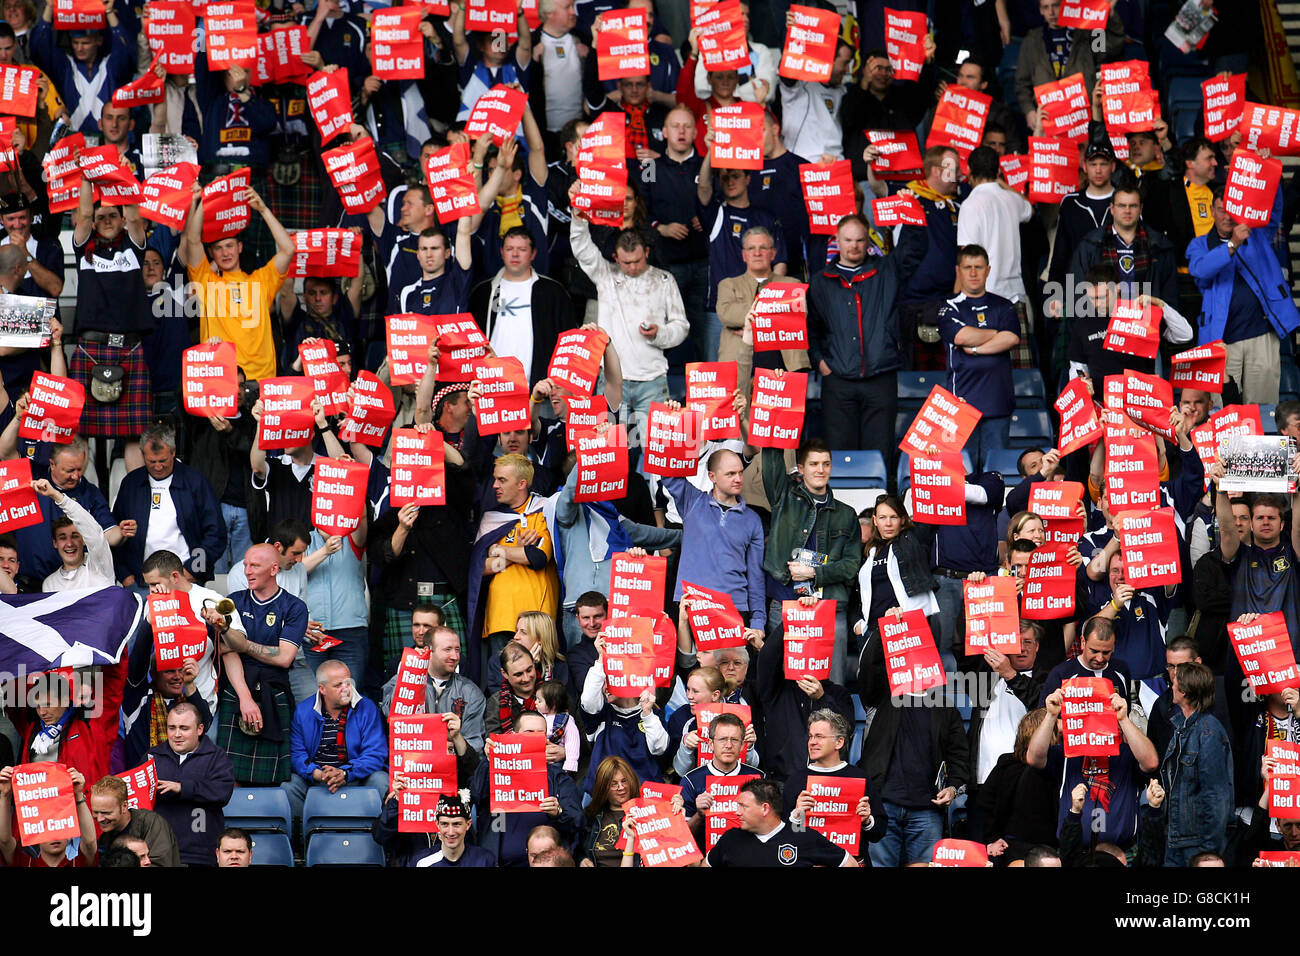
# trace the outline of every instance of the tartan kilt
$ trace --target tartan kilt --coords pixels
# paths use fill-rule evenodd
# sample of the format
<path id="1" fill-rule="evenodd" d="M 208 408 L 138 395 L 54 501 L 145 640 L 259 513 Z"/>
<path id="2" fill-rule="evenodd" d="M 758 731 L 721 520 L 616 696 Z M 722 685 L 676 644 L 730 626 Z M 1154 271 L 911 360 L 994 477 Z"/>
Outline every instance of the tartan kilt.
<path id="1" fill-rule="evenodd" d="M 84 386 L 85 402 L 80 423 L 80 434 L 92 437 L 128 437 L 138 439 L 145 428 L 153 419 L 153 397 L 150 374 L 142 346 L 116 347 L 103 343 L 83 342 L 75 346 L 69 366 L 69 377 Z M 92 369 L 96 364 L 121 365 L 125 371 L 125 384 L 122 396 L 115 402 L 104 404 L 92 398 L 90 382 Z"/>
<path id="2" fill-rule="evenodd" d="M 289 779 L 291 770 L 290 751 L 290 738 L 293 707 L 288 695 L 281 690 L 273 690 L 273 694 L 283 738 L 279 743 L 260 737 L 247 736 L 239 727 L 240 713 L 238 698 L 232 688 L 226 686 L 220 693 L 216 745 L 226 752 L 232 765 L 236 782 L 240 785 L 266 786 L 279 784 Z"/>
<path id="3" fill-rule="evenodd" d="M 392 673 L 400 663 L 403 649 L 410 642 L 412 611 L 387 606 L 383 610 L 383 661 L 385 673 Z M 441 610 L 445 625 L 461 636 L 462 655 L 467 653 L 465 637 L 466 624 L 457 595 L 450 588 L 439 587 L 431 597 L 422 599 L 422 603 L 431 603 Z"/>

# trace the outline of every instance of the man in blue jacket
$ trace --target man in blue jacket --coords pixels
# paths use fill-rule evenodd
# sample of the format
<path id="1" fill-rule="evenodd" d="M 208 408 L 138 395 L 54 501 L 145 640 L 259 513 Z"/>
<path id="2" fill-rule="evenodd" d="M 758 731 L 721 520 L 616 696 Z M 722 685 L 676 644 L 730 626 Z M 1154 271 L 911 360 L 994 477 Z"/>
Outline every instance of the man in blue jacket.
<path id="1" fill-rule="evenodd" d="M 141 443 L 145 466 L 126 473 L 114 505 L 114 515 L 126 538 L 114 553 L 117 571 L 125 586 L 143 585 L 141 578 L 145 556 L 160 550 L 168 550 L 180 557 L 191 580 L 201 583 L 212 579 L 215 562 L 225 552 L 227 535 L 219 501 L 207 479 L 202 473 L 176 460 L 175 431 L 168 425 L 152 424 L 143 431 Z"/>
<path id="2" fill-rule="evenodd" d="M 1217 185 L 1212 189 L 1214 225 L 1205 235 L 1193 239 L 1186 248 L 1190 273 L 1202 295 L 1198 343 L 1223 341 L 1227 347 L 1226 376 L 1238 382 L 1243 403 L 1277 403 L 1279 395 L 1280 341 L 1300 327 L 1300 318 L 1287 281 L 1272 246 L 1281 220 L 1282 196 L 1279 189 L 1268 225 L 1256 228 L 1234 220 L 1223 205 L 1223 185 Z"/>
<path id="3" fill-rule="evenodd" d="M 216 845 L 225 826 L 223 811 L 234 791 L 234 771 L 228 756 L 208 738 L 197 707 L 187 700 L 173 705 L 167 716 L 167 741 L 150 749 L 149 754 L 155 761 L 158 783 L 155 811 L 166 820 L 175 834 L 181 862 L 188 866 L 216 866 Z"/>
<path id="4" fill-rule="evenodd" d="M 359 785 L 373 787 L 383 794 L 388 790 L 387 745 L 382 716 L 376 704 L 357 693 L 347 664 L 331 659 L 320 665 L 316 670 L 317 694 L 297 704 L 292 725 L 290 752 L 293 774 L 281 787 L 288 796 L 295 818 L 300 818 L 308 789 L 314 786 L 327 786 L 332 794 L 344 786 Z"/>

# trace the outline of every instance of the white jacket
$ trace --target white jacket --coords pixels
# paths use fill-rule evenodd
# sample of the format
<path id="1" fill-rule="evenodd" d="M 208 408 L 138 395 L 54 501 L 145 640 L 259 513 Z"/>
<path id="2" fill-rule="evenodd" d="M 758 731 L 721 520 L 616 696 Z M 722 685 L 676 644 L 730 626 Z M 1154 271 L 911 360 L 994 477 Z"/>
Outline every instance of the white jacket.
<path id="1" fill-rule="evenodd" d="M 44 579 L 42 586 L 43 592 L 56 592 L 70 590 L 98 588 L 117 585 L 111 549 L 99 524 L 90 513 L 69 495 L 65 494 L 59 505 L 81 535 L 86 545 L 86 556 L 82 564 L 70 572 L 61 568 L 53 572 Z"/>

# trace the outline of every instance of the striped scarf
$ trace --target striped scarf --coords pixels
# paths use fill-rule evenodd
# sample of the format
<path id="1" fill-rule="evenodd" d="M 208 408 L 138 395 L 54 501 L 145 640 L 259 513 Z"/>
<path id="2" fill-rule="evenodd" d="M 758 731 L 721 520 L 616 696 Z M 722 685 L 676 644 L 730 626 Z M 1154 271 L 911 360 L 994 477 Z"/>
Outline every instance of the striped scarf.
<path id="1" fill-rule="evenodd" d="M 167 704 L 161 694 L 155 693 L 152 697 L 150 706 L 149 747 L 154 747 L 168 740 L 167 731 L 167 723 L 168 709 Z"/>
<path id="2" fill-rule="evenodd" d="M 522 209 L 523 203 L 522 188 L 518 188 L 513 194 L 499 196 L 497 201 L 500 217 L 499 236 L 504 236 L 509 229 L 518 226 L 523 226 Z"/>
<path id="3" fill-rule="evenodd" d="M 517 713 L 528 711 L 536 711 L 536 703 L 535 696 L 529 696 L 521 704 L 517 704 L 515 696 L 508 682 L 503 679 L 498 702 L 500 722 L 500 733 L 511 733 Z"/>
<path id="4" fill-rule="evenodd" d="M 1139 281 L 1146 275 L 1151 266 L 1150 245 L 1147 233 L 1143 225 L 1139 225 L 1132 247 L 1134 281 Z M 1101 261 L 1114 265 L 1118 274 L 1123 275 L 1118 265 L 1119 256 L 1115 232 L 1113 226 L 1105 235 L 1101 244 Z"/>
<path id="5" fill-rule="evenodd" d="M 636 157 L 638 148 L 649 148 L 649 138 L 646 120 L 649 103 L 648 102 L 636 105 L 623 104 L 623 109 L 628 118 L 625 137 L 626 151 L 626 158 L 631 159 Z"/>

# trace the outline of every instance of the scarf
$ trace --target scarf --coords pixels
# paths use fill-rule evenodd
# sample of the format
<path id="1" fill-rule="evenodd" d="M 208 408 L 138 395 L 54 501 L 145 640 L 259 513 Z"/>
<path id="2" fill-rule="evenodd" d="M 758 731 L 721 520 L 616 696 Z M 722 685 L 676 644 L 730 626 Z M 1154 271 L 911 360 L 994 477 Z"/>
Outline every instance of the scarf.
<path id="1" fill-rule="evenodd" d="M 152 697 L 150 707 L 149 744 L 151 748 L 167 741 L 167 722 L 168 710 L 167 703 L 160 694 L 154 693 Z"/>
<path id="2" fill-rule="evenodd" d="M 1149 239 L 1144 226 L 1139 224 L 1132 246 L 1133 265 L 1132 270 L 1134 281 L 1138 281 L 1147 274 L 1151 264 Z M 1101 261 L 1115 266 L 1118 274 L 1123 275 L 1117 264 L 1119 256 L 1116 237 L 1113 226 L 1105 236 L 1101 246 Z"/>
<path id="3" fill-rule="evenodd" d="M 512 733 L 514 720 L 516 716 L 516 705 L 518 708 L 519 712 L 536 711 L 535 695 L 525 699 L 521 705 L 517 705 L 513 692 L 507 681 L 503 678 L 499 696 L 500 733 Z"/>
<path id="4" fill-rule="evenodd" d="M 547 738 L 549 742 L 557 744 L 562 744 L 564 739 L 565 729 L 569 719 L 569 715 L 565 713 L 554 714 L 554 724 Z"/>
<path id="5" fill-rule="evenodd" d="M 940 205 L 946 206 L 951 213 L 957 213 L 957 207 L 953 198 L 933 190 L 924 179 L 918 179 L 909 182 L 905 188 L 914 193 L 918 198 L 928 200 Z"/>
<path id="6" fill-rule="evenodd" d="M 498 196 L 497 203 L 500 217 L 499 230 L 499 236 L 504 236 L 509 229 L 518 226 L 523 227 L 522 211 L 523 201 L 522 188 L 518 188 L 513 194 Z"/>
<path id="7" fill-rule="evenodd" d="M 646 120 L 649 102 L 636 105 L 623 104 L 623 109 L 628 117 L 625 138 L 627 159 L 634 159 L 638 148 L 649 148 L 649 139 Z"/>
<path id="8" fill-rule="evenodd" d="M 125 228 L 114 240 L 106 240 L 93 232 L 86 244 L 84 252 L 85 262 L 93 264 L 94 258 L 97 253 L 111 257 L 115 256 L 117 252 L 124 244 L 126 233 Z"/>
<path id="9" fill-rule="evenodd" d="M 69 723 L 74 710 L 69 706 L 64 712 L 57 723 L 53 725 L 46 725 L 42 723 L 31 743 L 31 749 L 34 754 L 43 756 L 56 750 Z"/>

